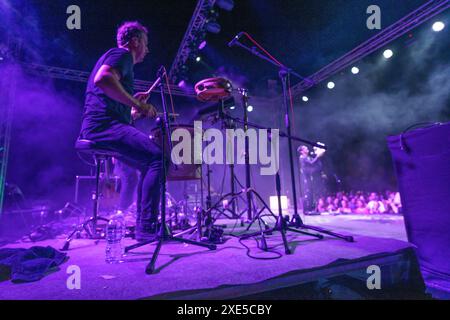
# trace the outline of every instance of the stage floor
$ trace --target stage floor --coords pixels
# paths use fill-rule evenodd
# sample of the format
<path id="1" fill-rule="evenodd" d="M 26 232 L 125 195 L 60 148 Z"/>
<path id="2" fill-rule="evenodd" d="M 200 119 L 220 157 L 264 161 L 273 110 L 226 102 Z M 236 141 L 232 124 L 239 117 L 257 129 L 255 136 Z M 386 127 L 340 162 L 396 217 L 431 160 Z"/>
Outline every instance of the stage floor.
<path id="1" fill-rule="evenodd" d="M 214 251 L 184 244 L 170 243 L 163 245 L 157 264 L 157 273 L 149 276 L 143 272 L 156 245 L 150 245 L 137 249 L 126 256 L 123 264 L 109 265 L 104 262 L 105 241 L 101 241 L 96 245 L 92 240 L 78 239 L 74 240 L 68 253 L 70 259 L 60 266 L 60 270 L 48 275 L 41 280 L 33 283 L 15 284 L 5 280 L 0 285 L 0 299 L 131 299 L 154 298 L 184 298 L 217 299 L 236 298 L 236 294 L 249 295 L 275 288 L 289 285 L 289 281 L 305 282 L 320 270 L 323 276 L 335 274 L 337 264 L 341 273 L 350 271 L 356 267 L 355 263 L 395 256 L 395 254 L 411 247 L 407 242 L 395 239 L 387 239 L 393 235 L 402 237 L 403 223 L 396 217 L 392 219 L 387 216 L 371 220 L 354 218 L 347 216 L 305 216 L 305 222 L 339 231 L 355 236 L 355 242 L 351 243 L 329 237 L 319 240 L 306 236 L 289 233 L 288 239 L 294 254 L 285 256 L 279 232 L 268 237 L 268 246 L 283 254 L 280 259 L 268 260 L 256 260 L 247 256 L 247 251 L 235 237 L 231 237 Z M 81 290 L 68 290 L 66 283 L 69 276 L 66 271 L 70 265 L 78 265 L 81 271 Z M 63 238 L 33 243 L 14 243 L 6 247 L 51 246 L 58 249 L 63 245 Z M 274 257 L 275 253 L 266 253 L 257 248 L 255 240 L 249 239 L 243 242 L 249 247 L 252 256 L 263 257 Z M 126 245 L 134 242 L 130 239 L 126 239 Z M 379 234 L 381 228 L 384 232 Z"/>
<path id="2" fill-rule="evenodd" d="M 406 229 L 405 231 L 403 216 L 400 215 L 386 214 L 360 215 L 362 214 L 336 215 L 323 214 L 315 216 L 304 216 L 303 218 L 305 223 L 308 224 L 332 228 L 334 230 L 354 234 L 385 238 L 390 238 L 405 241 L 407 241 Z"/>

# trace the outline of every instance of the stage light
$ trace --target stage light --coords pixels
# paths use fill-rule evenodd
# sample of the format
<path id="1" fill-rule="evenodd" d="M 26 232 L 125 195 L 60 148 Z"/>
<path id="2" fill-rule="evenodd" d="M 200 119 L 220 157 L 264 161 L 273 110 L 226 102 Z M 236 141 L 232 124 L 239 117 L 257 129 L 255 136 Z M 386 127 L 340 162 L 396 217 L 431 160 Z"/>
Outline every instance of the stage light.
<path id="1" fill-rule="evenodd" d="M 445 27 L 445 24 L 443 22 L 439 21 L 438 21 L 434 23 L 432 27 L 433 31 L 438 32 L 442 31 Z"/>
<path id="2" fill-rule="evenodd" d="M 357 74 L 358 74 L 360 70 L 359 69 L 358 67 L 352 67 L 351 72 L 356 75 Z"/>
<path id="3" fill-rule="evenodd" d="M 187 85 L 185 80 L 180 80 L 182 81 L 179 81 L 177 85 L 179 86 L 177 87 L 183 88 L 187 86 L 185 85 Z"/>
<path id="4" fill-rule="evenodd" d="M 202 56 L 197 56 L 195 59 L 196 62 L 198 63 L 202 60 L 201 57 Z"/>
<path id="5" fill-rule="evenodd" d="M 327 86 L 329 89 L 333 89 L 335 87 L 335 83 L 331 81 L 329 82 L 328 82 Z"/>
<path id="6" fill-rule="evenodd" d="M 278 197 L 276 196 L 270 196 L 269 199 L 270 207 L 271 211 L 275 213 L 279 213 L 278 206 Z M 282 213 L 288 213 L 289 203 L 287 196 L 280 196 Z"/>
<path id="7" fill-rule="evenodd" d="M 234 7 L 234 1 L 232 0 L 217 0 L 216 3 L 218 7 L 226 11 L 231 11 Z"/>
<path id="8" fill-rule="evenodd" d="M 247 107 L 247 111 L 250 112 L 252 112 L 254 108 L 252 108 L 254 107 L 250 105 Z"/>
<path id="9" fill-rule="evenodd" d="M 216 34 L 220 33 L 221 29 L 221 27 L 217 22 L 211 21 L 206 24 L 206 29 L 208 32 Z"/>
<path id="10" fill-rule="evenodd" d="M 207 44 L 206 40 L 203 41 L 199 44 L 198 49 L 201 50 L 205 48 Z"/>
<path id="11" fill-rule="evenodd" d="M 234 110 L 236 108 L 233 104 L 233 106 L 230 106 L 230 110 Z"/>
<path id="12" fill-rule="evenodd" d="M 384 58 L 388 59 L 392 57 L 393 55 L 393 51 L 389 49 L 388 49 L 384 51 L 383 54 Z"/>
<path id="13" fill-rule="evenodd" d="M 306 96 L 303 96 L 302 99 L 304 102 L 308 102 L 309 100 L 310 99 Z"/>

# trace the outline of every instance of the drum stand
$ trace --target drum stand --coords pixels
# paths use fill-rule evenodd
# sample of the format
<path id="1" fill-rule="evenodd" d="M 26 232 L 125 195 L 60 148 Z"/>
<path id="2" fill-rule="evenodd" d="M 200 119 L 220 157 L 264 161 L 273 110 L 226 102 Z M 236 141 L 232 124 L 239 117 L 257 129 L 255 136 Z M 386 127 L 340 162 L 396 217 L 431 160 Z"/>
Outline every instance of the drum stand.
<path id="1" fill-rule="evenodd" d="M 234 163 L 229 164 L 230 171 L 231 193 L 228 195 L 232 195 L 229 205 L 232 209 L 219 210 L 220 203 L 217 203 L 213 208 L 214 210 L 219 211 L 219 214 L 231 219 L 241 219 L 241 226 L 243 226 L 244 222 L 241 217 L 247 212 L 247 217 L 246 222 L 252 221 L 252 215 L 259 215 L 258 210 L 253 202 L 253 194 L 257 192 L 251 189 L 250 157 L 249 159 L 249 140 L 247 136 L 245 136 L 245 173 L 246 177 L 245 190 L 252 190 L 248 192 L 239 193 L 239 196 L 235 193 L 235 181 L 242 186 L 234 174 Z M 235 129 L 234 119 L 225 113 L 224 100 L 222 98 L 220 108 L 218 112 L 219 114 L 219 118 L 222 123 L 222 129 Z M 244 122 L 243 120 L 245 134 L 247 133 L 248 127 L 248 113 L 247 109 L 248 105 L 248 91 L 245 89 L 238 89 L 238 90 L 242 97 L 242 101 L 244 112 Z M 245 193 L 246 199 L 246 207 L 240 214 L 236 213 L 237 209 L 237 198 L 242 195 Z M 226 214 L 225 211 L 229 211 L 232 215 L 231 217 Z M 207 205 L 208 212 L 211 212 L 211 207 Z M 262 199 L 258 194 L 257 198 Z M 261 213 L 264 209 L 263 207 L 260 211 Z M 231 151 L 228 149 L 227 153 Z M 209 190 L 209 183 L 208 188 Z"/>
<path id="2" fill-rule="evenodd" d="M 211 188 L 211 170 L 209 165 L 206 165 L 206 176 L 207 180 L 206 187 L 207 191 L 206 200 L 206 210 L 201 209 L 196 212 L 197 216 L 197 221 L 195 225 L 176 234 L 178 236 L 189 233 L 191 238 L 196 236 L 199 242 L 204 236 L 203 227 L 206 227 L 206 234 L 209 234 L 214 223 L 220 216 L 224 216 L 229 219 L 240 219 L 240 215 L 236 214 L 237 200 L 237 196 L 230 199 L 231 209 L 227 208 L 219 208 L 222 202 L 218 202 L 212 205 Z M 235 195 L 234 179 L 238 180 L 234 175 L 234 165 L 230 165 L 230 169 L 232 182 L 232 186 L 230 195 Z M 213 217 L 212 211 L 218 211 L 218 214 Z M 203 169 L 202 171 L 201 183 L 203 187 Z M 241 226 L 244 226 L 244 223 L 241 219 Z M 229 212 L 232 215 L 228 215 Z"/>
<path id="3" fill-rule="evenodd" d="M 237 197 L 232 197 L 228 206 L 231 206 L 231 209 L 227 209 L 233 214 L 230 218 L 237 219 L 241 219 L 241 226 L 244 226 L 244 221 L 242 218 L 246 211 L 248 215 L 248 207 L 251 213 L 252 209 L 256 210 L 256 206 L 250 194 L 250 198 L 244 199 L 242 201 L 247 201 L 247 206 L 244 210 L 240 211 L 238 207 Z M 225 111 L 224 103 L 222 99 L 222 107 L 219 113 L 219 117 L 222 123 L 222 129 L 236 129 L 236 125 L 232 118 L 227 115 Z M 233 163 L 229 164 L 230 180 L 230 186 L 231 192 L 234 196 L 236 189 L 236 182 L 241 188 L 245 188 L 244 187 L 235 175 L 234 170 L 235 167 Z M 246 183 L 246 188 L 249 189 L 250 187 L 250 171 L 249 162 L 249 158 L 246 157 Z M 244 118 L 248 119 L 247 114 L 247 101 L 245 98 L 244 103 Z M 246 97 L 247 93 L 244 89 L 240 89 L 241 94 Z M 248 154 L 248 145 L 246 148 L 245 153 Z M 249 206 L 249 199 L 252 202 Z M 227 152 L 231 152 L 228 149 Z M 247 131 L 247 128 L 244 130 Z M 238 213 L 236 212 L 241 211 Z M 250 219 L 246 220 L 249 221 Z"/>
<path id="4" fill-rule="evenodd" d="M 155 240 L 141 242 L 125 248 L 125 252 L 129 252 L 129 251 L 157 241 L 157 245 L 150 262 L 146 267 L 145 273 L 152 274 L 155 272 L 155 265 L 161 248 L 164 242 L 173 241 L 190 244 L 214 250 L 216 249 L 216 245 L 207 243 L 203 243 L 173 236 L 166 226 L 166 180 L 167 176 L 166 163 L 166 152 L 170 153 L 172 149 L 171 139 L 167 137 L 171 137 L 170 120 L 165 99 L 164 86 L 164 82 L 163 78 L 166 74 L 165 68 L 161 67 L 158 72 L 158 78 L 155 83 L 159 82 L 159 86 L 161 94 L 161 100 L 164 111 L 164 121 L 160 121 L 162 141 L 162 177 L 160 182 L 161 188 L 161 226 L 158 234 Z M 166 150 L 164 141 L 168 141 L 169 146 L 169 150 Z"/>

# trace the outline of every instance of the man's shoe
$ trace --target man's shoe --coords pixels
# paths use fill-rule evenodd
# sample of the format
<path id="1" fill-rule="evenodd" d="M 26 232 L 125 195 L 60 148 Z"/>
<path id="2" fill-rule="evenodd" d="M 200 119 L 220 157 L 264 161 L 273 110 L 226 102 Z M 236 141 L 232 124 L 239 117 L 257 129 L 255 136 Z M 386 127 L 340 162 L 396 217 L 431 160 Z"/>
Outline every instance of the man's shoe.
<path id="1" fill-rule="evenodd" d="M 156 233 L 149 233 L 141 231 L 136 231 L 135 236 L 135 240 L 139 242 L 153 241 L 157 240 L 158 234 Z"/>
<path id="2" fill-rule="evenodd" d="M 153 241 L 157 239 L 157 236 L 159 232 L 159 224 L 155 223 L 151 223 L 149 224 L 138 224 L 136 225 L 135 234 L 135 239 L 140 242 L 149 241 Z"/>

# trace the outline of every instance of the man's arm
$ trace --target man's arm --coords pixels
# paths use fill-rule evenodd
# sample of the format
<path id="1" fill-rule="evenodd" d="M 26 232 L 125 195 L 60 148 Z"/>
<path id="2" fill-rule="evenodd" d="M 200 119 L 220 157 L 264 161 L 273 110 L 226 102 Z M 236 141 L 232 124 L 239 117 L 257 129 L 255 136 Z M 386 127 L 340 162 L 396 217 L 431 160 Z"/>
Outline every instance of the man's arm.
<path id="1" fill-rule="evenodd" d="M 137 108 L 140 113 L 147 114 L 150 116 L 156 116 L 156 111 L 152 106 L 145 103 L 145 101 L 137 99 L 132 96 L 125 90 L 120 82 L 121 76 L 119 72 L 111 66 L 107 65 L 102 65 L 96 74 L 94 78 L 94 84 L 100 88 L 108 97 L 128 106 Z"/>
<path id="2" fill-rule="evenodd" d="M 314 159 L 313 158 L 305 157 L 303 158 L 303 162 L 308 165 L 311 165 L 315 163 L 321 156 L 322 155 L 316 155 Z"/>
<path id="3" fill-rule="evenodd" d="M 317 160 L 323 156 L 325 152 L 325 150 L 323 150 L 319 152 L 314 153 L 317 155 L 313 158 L 315 159 L 309 160 L 310 165 L 311 164 L 314 164 Z"/>

